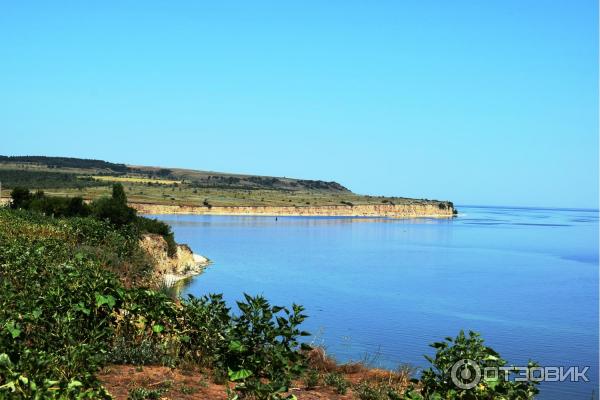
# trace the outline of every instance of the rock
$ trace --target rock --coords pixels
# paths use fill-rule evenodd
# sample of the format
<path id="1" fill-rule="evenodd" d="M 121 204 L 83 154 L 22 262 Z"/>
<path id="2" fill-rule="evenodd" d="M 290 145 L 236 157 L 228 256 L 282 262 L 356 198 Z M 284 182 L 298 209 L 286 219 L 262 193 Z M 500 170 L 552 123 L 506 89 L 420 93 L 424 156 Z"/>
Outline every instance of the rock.
<path id="1" fill-rule="evenodd" d="M 140 245 L 149 255 L 154 262 L 153 280 L 158 283 L 163 282 L 169 287 L 178 281 L 192 276 L 200 274 L 209 263 L 209 261 L 206 257 L 193 253 L 189 246 L 185 244 L 178 244 L 176 253 L 172 258 L 168 254 L 168 246 L 165 240 L 162 236 L 155 234 L 144 234 L 140 240 Z"/>

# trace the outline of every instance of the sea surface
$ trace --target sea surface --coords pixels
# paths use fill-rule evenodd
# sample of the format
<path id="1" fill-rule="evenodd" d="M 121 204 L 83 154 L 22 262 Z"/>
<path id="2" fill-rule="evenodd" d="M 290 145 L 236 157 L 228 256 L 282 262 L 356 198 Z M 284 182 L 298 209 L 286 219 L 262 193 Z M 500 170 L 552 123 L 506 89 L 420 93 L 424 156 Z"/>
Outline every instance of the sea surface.
<path id="1" fill-rule="evenodd" d="M 327 217 L 182 216 L 166 215 L 157 217 L 173 226 L 177 241 L 187 243 L 197 252 L 210 258 L 214 262 L 203 274 L 193 279 L 182 291 L 196 295 L 222 291 L 231 304 L 242 297 L 242 293 L 263 294 L 275 304 L 288 305 L 294 302 L 304 305 L 309 317 L 304 327 L 315 335 L 309 340 L 322 345 L 340 361 L 367 360 L 377 366 L 392 368 L 405 364 L 422 368 L 428 366 L 423 354 L 434 354 L 428 344 L 456 334 L 462 329 L 476 331 L 512 365 L 525 365 L 530 358 L 543 366 L 588 367 L 589 382 L 542 383 L 539 399 L 585 399 L 598 398 L 598 285 L 598 212 L 589 210 L 462 206 L 458 217 L 448 220 Z"/>

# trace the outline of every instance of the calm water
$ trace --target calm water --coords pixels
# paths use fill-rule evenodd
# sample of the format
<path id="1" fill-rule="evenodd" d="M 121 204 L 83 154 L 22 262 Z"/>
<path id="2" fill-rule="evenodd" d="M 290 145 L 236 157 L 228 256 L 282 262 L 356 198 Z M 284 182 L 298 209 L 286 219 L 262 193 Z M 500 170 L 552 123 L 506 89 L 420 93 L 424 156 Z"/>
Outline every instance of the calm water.
<path id="1" fill-rule="evenodd" d="M 405 363 L 420 367 L 427 366 L 422 354 L 432 354 L 428 344 L 457 333 L 461 329 L 478 331 L 510 363 L 522 365 L 530 358 L 548 366 L 590 366 L 590 383 L 544 383 L 539 399 L 591 399 L 593 389 L 598 393 L 598 215 L 593 211 L 468 207 L 460 207 L 461 215 L 453 220 L 405 220 L 357 218 L 254 217 L 204 216 L 159 216 L 173 226 L 178 241 L 189 243 L 194 250 L 211 258 L 215 263 L 185 288 L 184 292 L 199 295 L 211 292 L 223 292 L 229 301 L 239 299 L 242 292 L 264 295 L 277 304 L 289 304 L 293 301 L 305 305 L 310 316 L 305 327 L 315 335 L 315 340 L 342 361 L 362 359 L 367 353 L 379 365 L 390 367 Z"/>

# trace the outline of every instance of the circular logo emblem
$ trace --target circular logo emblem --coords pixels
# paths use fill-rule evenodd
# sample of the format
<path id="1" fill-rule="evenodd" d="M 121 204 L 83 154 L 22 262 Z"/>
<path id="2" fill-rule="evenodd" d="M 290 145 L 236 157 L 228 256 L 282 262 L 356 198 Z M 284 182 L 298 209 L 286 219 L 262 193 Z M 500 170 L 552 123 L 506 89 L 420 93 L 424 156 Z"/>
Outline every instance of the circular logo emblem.
<path id="1" fill-rule="evenodd" d="M 468 390 L 473 388 L 480 382 L 481 378 L 481 370 L 478 364 L 470 359 L 464 359 L 459 361 L 454 364 L 451 370 L 451 378 L 453 383 L 459 388 Z"/>

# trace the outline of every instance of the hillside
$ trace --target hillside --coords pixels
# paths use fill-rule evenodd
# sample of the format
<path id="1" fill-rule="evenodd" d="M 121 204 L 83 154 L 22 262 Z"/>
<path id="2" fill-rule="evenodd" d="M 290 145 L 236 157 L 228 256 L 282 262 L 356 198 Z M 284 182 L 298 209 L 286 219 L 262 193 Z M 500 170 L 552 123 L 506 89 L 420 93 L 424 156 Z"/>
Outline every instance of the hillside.
<path id="1" fill-rule="evenodd" d="M 372 215 L 378 213 L 382 206 L 388 214 L 393 213 L 396 206 L 425 207 L 442 210 L 442 214 L 452 215 L 453 207 L 452 202 L 396 197 L 372 196 L 355 194 L 340 183 L 329 181 L 250 175 L 172 168 L 131 165 L 95 160 L 60 157 L 26 156 L 0 156 L 0 180 L 3 189 L 2 196 L 7 198 L 11 189 L 18 186 L 43 190 L 49 194 L 63 196 L 80 196 L 90 200 L 109 194 L 112 183 L 119 182 L 123 184 L 131 203 L 188 207 L 205 207 L 211 210 L 215 207 L 287 207 L 300 208 L 328 206 L 331 212 L 319 213 L 314 215 L 355 215 L 346 208 L 367 205 L 379 207 L 357 215 Z"/>

